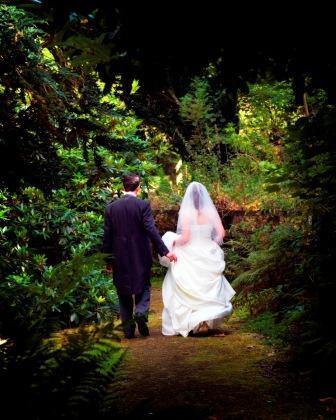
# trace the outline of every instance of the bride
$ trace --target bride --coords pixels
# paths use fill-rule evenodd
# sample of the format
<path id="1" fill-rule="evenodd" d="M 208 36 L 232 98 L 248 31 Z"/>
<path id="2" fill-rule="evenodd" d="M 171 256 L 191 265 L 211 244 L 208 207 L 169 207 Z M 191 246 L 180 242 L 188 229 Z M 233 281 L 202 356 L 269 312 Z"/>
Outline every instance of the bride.
<path id="1" fill-rule="evenodd" d="M 191 182 L 188 187 L 181 204 L 177 226 L 177 233 L 171 232 L 165 233 L 162 238 L 169 250 L 173 250 L 177 257 L 177 263 L 171 263 L 164 257 L 159 257 L 160 263 L 168 268 L 163 284 L 163 301 L 164 307 L 162 315 L 162 334 L 167 335 L 180 335 L 187 337 L 190 332 L 196 333 L 205 331 L 213 327 L 232 313 L 232 306 L 230 302 L 235 292 L 222 273 L 225 267 L 224 254 L 219 245 L 222 244 L 225 232 L 217 211 L 205 186 L 197 182 Z"/>

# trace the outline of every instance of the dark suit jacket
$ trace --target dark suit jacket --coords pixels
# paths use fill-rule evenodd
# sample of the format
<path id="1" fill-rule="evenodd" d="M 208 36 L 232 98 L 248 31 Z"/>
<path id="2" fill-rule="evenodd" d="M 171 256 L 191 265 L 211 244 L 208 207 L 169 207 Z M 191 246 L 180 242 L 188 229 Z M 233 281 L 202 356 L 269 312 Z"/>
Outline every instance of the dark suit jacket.
<path id="1" fill-rule="evenodd" d="M 103 240 L 103 252 L 112 253 L 113 280 L 119 294 L 123 295 L 136 294 L 141 293 L 145 285 L 150 283 L 150 270 L 152 263 L 152 254 L 150 244 L 150 239 L 161 256 L 165 255 L 169 252 L 167 248 L 164 244 L 155 226 L 153 217 L 149 202 L 144 200 L 141 200 L 131 195 L 125 195 L 121 198 L 108 204 L 105 211 L 104 237 Z"/>

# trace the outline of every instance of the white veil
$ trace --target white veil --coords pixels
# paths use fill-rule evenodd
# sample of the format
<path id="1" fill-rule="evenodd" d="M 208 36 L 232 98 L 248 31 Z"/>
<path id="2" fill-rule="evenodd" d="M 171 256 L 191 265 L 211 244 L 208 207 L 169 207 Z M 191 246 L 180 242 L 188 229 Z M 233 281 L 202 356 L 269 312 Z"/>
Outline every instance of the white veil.
<path id="1" fill-rule="evenodd" d="M 187 188 L 180 207 L 177 225 L 177 233 L 180 234 L 185 230 L 190 230 L 195 226 L 202 224 L 212 224 L 212 231 L 211 238 L 219 244 L 223 243 L 224 229 L 220 217 L 208 192 L 205 186 L 198 182 L 191 182 Z"/>

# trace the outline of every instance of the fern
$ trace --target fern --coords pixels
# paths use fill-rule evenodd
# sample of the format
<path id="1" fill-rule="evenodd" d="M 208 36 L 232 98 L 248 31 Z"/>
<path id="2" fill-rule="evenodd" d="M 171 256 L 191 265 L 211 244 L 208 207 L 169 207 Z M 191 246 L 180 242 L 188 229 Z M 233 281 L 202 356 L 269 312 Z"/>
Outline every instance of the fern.
<path id="1" fill-rule="evenodd" d="M 107 323 L 96 327 L 83 326 L 75 330 L 59 332 L 44 340 L 32 350 L 20 352 L 15 346 L 9 345 L 1 347 L 4 363 L 1 367 L 2 383 L 7 385 L 1 390 L 9 409 L 15 394 L 15 400 L 21 403 L 11 408 L 12 412 L 28 415 L 28 418 L 49 418 L 54 419 L 66 417 L 78 418 L 89 413 L 97 419 L 103 407 L 103 401 L 112 382 L 118 365 L 122 359 L 124 353 L 119 344 L 119 340 L 113 323 Z"/>

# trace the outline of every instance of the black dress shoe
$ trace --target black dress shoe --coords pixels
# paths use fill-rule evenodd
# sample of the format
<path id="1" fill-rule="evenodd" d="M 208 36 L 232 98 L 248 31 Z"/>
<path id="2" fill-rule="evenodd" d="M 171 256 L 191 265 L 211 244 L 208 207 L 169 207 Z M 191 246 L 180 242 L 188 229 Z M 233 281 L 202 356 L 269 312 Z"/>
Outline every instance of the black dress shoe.
<path id="1" fill-rule="evenodd" d="M 137 324 L 139 333 L 143 336 L 148 336 L 150 335 L 148 327 L 144 316 L 138 316 L 135 318 Z"/>
<path id="2" fill-rule="evenodd" d="M 123 327 L 124 337 L 128 339 L 136 338 L 135 337 L 135 331 L 136 325 L 133 319 L 128 321 L 123 323 Z"/>
<path id="3" fill-rule="evenodd" d="M 148 326 L 147 326 L 145 322 L 140 322 L 142 321 L 138 322 L 138 327 L 139 333 L 143 336 L 148 336 L 150 335 Z"/>

